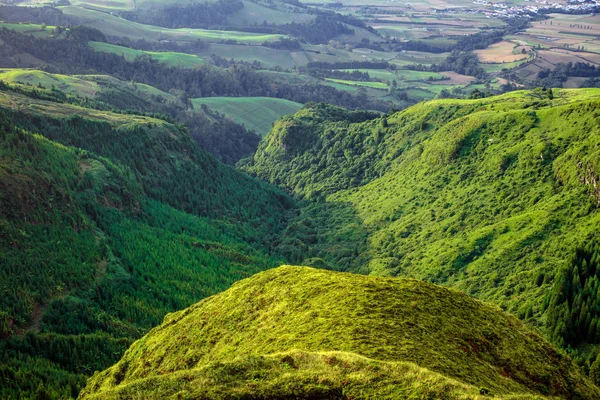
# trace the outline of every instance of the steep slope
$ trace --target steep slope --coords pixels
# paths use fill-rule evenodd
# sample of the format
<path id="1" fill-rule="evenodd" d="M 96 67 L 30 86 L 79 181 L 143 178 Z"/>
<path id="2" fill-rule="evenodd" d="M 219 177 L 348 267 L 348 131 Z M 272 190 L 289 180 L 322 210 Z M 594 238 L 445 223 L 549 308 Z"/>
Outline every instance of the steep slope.
<path id="1" fill-rule="evenodd" d="M 294 116 L 283 118 L 262 142 L 256 155 L 242 167 L 249 172 L 312 200 L 288 229 L 279 246 L 292 262 L 314 265 L 330 264 L 334 268 L 371 274 L 408 276 L 451 285 L 473 295 L 493 302 L 534 324 L 542 325 L 543 298 L 550 289 L 554 275 L 597 230 L 600 219 L 597 188 L 600 91 L 592 90 L 554 90 L 553 100 L 546 91 L 519 92 L 478 100 L 445 100 L 426 102 L 386 117 L 354 123 L 348 121 L 351 114 L 340 109 L 321 105 L 305 108 Z"/>
<path id="2" fill-rule="evenodd" d="M 565 355 L 559 352 L 513 317 L 496 308 L 472 299 L 461 293 L 423 282 L 394 278 L 378 278 L 299 267 L 286 266 L 264 272 L 237 283 L 230 289 L 184 310 L 167 316 L 163 324 L 135 343 L 115 366 L 91 378 L 79 399 L 126 398 L 133 395 L 149 399 L 176 396 L 194 399 L 256 398 L 269 399 L 309 398 L 314 399 L 421 398 L 486 398 L 488 394 L 500 398 L 517 395 L 521 398 L 541 398 L 545 395 L 567 398 L 591 399 L 600 396 L 600 390 L 583 378 Z"/>
<path id="3" fill-rule="evenodd" d="M 88 375 L 115 362 L 130 343 L 161 321 L 166 313 L 186 307 L 200 299 L 225 289 L 233 282 L 281 263 L 268 254 L 267 242 L 269 237 L 277 234 L 285 220 L 284 214 L 291 203 L 284 194 L 228 168 L 197 148 L 185 131 L 162 120 L 132 115 L 110 113 L 32 98 L 13 91 L 0 91 L 0 266 L 0 389 L 0 398 L 75 398 Z M 182 197 L 170 192 L 187 188 Z M 196 202 L 186 202 L 188 195 Z"/>

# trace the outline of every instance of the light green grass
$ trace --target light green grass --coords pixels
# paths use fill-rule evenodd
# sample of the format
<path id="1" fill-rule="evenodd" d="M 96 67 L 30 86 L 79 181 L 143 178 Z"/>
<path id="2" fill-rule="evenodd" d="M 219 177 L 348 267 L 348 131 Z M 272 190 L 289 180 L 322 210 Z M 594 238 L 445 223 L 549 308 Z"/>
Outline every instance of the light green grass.
<path id="1" fill-rule="evenodd" d="M 86 80 L 71 76 L 56 74 L 51 74 L 37 70 L 8 69 L 6 70 L 0 70 L 0 80 L 12 84 L 21 83 L 36 86 L 40 85 L 47 89 L 55 87 L 66 93 L 90 98 L 94 97 L 99 88 L 97 84 Z"/>
<path id="2" fill-rule="evenodd" d="M 583 377 L 571 361 L 521 322 L 497 308 L 472 299 L 459 292 L 414 280 L 369 277 L 300 267 L 285 266 L 264 272 L 234 284 L 232 288 L 182 311 L 168 315 L 162 324 L 132 346 L 115 366 L 91 378 L 80 400 L 130 398 L 160 399 L 177 395 L 186 398 L 222 400 L 234 398 L 289 399 L 485 399 L 479 388 L 486 388 L 496 398 L 544 399 L 545 395 L 561 397 L 571 395 L 590 400 L 600 397 L 600 390 Z"/>
<path id="3" fill-rule="evenodd" d="M 144 51 L 110 44 L 101 42 L 89 42 L 89 46 L 96 51 L 111 53 L 122 55 L 129 61 L 133 61 L 137 57 L 144 55 L 149 55 L 154 59 L 160 62 L 173 66 L 183 68 L 195 68 L 204 64 L 205 63 L 203 59 L 195 55 L 177 52 L 160 52 Z"/>
<path id="4" fill-rule="evenodd" d="M 366 87 L 376 89 L 387 89 L 388 87 L 387 83 L 380 82 L 360 81 L 355 81 L 345 80 L 339 79 L 327 78 L 324 80 L 336 83 L 345 85 L 354 86 Z"/>
<path id="5" fill-rule="evenodd" d="M 12 23 L 0 22 L 0 28 L 4 27 L 21 33 L 43 38 L 49 37 L 52 35 L 52 31 L 57 27 L 54 26 L 46 26 L 46 28 L 42 30 L 42 26 L 39 24 L 17 23 Z"/>
<path id="6" fill-rule="evenodd" d="M 64 14 L 75 18 L 80 24 L 98 29 L 107 35 L 116 36 L 126 36 L 134 40 L 141 39 L 152 41 L 164 40 L 181 41 L 190 41 L 201 40 L 209 42 L 217 42 L 230 40 L 234 40 L 240 43 L 257 44 L 267 41 L 274 41 L 285 35 L 279 35 L 257 34 L 234 31 L 227 31 L 181 28 L 179 29 L 168 29 L 150 25 L 146 25 L 129 21 L 107 13 L 71 6 L 65 7 L 60 7 Z"/>
<path id="7" fill-rule="evenodd" d="M 238 98 L 222 97 L 211 97 L 209 98 L 200 98 L 191 100 L 194 108 L 199 109 L 203 104 L 243 125 L 247 128 L 254 131 L 261 136 L 266 135 L 271 128 L 272 124 L 282 116 L 288 114 L 292 114 L 299 110 L 303 105 L 288 100 L 263 97 L 242 97 Z"/>
<path id="8" fill-rule="evenodd" d="M 208 48 L 197 52 L 199 56 L 207 58 L 214 54 L 214 55 L 228 59 L 233 59 L 237 61 L 251 62 L 258 61 L 265 67 L 281 67 L 286 69 L 290 69 L 296 66 L 306 65 L 306 61 L 298 62 L 289 51 L 272 49 L 267 47 L 217 43 L 211 43 Z"/>

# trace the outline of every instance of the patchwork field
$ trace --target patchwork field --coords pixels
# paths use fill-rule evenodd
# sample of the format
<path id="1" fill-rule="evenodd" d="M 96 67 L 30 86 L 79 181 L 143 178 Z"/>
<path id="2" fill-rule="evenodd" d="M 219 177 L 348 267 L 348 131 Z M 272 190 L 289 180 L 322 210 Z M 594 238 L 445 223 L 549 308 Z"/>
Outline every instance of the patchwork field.
<path id="1" fill-rule="evenodd" d="M 302 108 L 302 104 L 282 99 L 259 97 L 242 97 L 238 98 L 224 97 L 212 97 L 210 98 L 202 98 L 192 99 L 192 103 L 195 109 L 198 109 L 204 105 L 230 118 L 236 122 L 245 125 L 246 128 L 254 131 L 261 136 L 267 135 L 273 123 L 283 115 L 292 114 Z"/>

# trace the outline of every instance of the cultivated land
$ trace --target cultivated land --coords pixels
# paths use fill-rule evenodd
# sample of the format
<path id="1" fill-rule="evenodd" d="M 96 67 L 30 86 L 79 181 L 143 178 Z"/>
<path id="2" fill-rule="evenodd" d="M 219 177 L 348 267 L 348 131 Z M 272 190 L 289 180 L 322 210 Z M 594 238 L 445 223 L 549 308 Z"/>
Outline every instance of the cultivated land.
<path id="1" fill-rule="evenodd" d="M 262 136 L 266 135 L 270 130 L 274 122 L 284 115 L 292 114 L 299 110 L 302 106 L 301 104 L 282 99 L 260 97 L 240 98 L 214 97 L 210 98 L 205 98 L 191 99 L 195 109 L 200 109 L 202 105 L 206 105 L 211 109 L 225 115 L 240 124 Z"/>

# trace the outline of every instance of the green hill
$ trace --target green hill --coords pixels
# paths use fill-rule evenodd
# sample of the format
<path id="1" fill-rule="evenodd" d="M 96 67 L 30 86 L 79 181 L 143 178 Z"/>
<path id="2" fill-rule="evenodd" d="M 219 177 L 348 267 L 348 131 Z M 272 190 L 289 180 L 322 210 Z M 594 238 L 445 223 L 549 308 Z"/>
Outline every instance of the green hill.
<path id="1" fill-rule="evenodd" d="M 41 89 L 47 89 L 56 88 L 67 94 L 85 98 L 91 98 L 105 103 L 116 108 L 125 109 L 134 109 L 142 111 L 155 111 L 170 106 L 174 108 L 182 109 L 183 105 L 181 100 L 175 96 L 145 84 L 126 82 L 107 75 L 72 75 L 52 74 L 44 71 L 29 69 L 0 69 L 0 81 L 13 85 L 24 85 L 35 86 Z"/>
<path id="2" fill-rule="evenodd" d="M 211 97 L 207 98 L 203 98 L 191 99 L 194 106 L 197 110 L 203 105 L 228 117 L 237 123 L 245 126 L 246 128 L 254 131 L 261 136 L 266 135 L 271 128 L 273 123 L 284 115 L 292 114 L 299 110 L 302 106 L 301 104 L 283 99 L 263 97 Z"/>
<path id="3" fill-rule="evenodd" d="M 108 35 L 121 37 L 126 36 L 133 40 L 144 39 L 150 41 L 168 40 L 177 41 L 191 41 L 200 40 L 208 42 L 217 42 L 231 40 L 241 43 L 254 44 L 258 44 L 268 41 L 275 41 L 284 36 L 277 34 L 262 34 L 234 31 L 228 31 L 184 28 L 176 29 L 171 29 L 155 26 L 142 24 L 130 21 L 108 13 L 80 7 L 73 6 L 59 7 L 62 12 L 76 23 L 90 27 L 95 28 Z"/>
<path id="4" fill-rule="evenodd" d="M 192 399 L 260 398 L 265 399 L 354 399 L 443 398 L 454 399 L 513 398 L 543 398 L 547 395 L 568 398 L 594 399 L 600 396 L 600 390 L 583 378 L 568 358 L 515 318 L 496 308 L 472 299 L 459 292 L 413 280 L 371 277 L 305 268 L 287 266 L 263 272 L 233 285 L 231 289 L 203 301 L 185 310 L 167 316 L 162 324 L 132 346 L 115 366 L 91 378 L 79 399 L 114 399 L 135 396 L 149 399 L 176 396 Z"/>
<path id="5" fill-rule="evenodd" d="M 0 398 L 75 398 L 85 381 L 85 376 L 113 364 L 132 341 L 160 322 L 166 313 L 187 307 L 200 299 L 225 289 L 233 282 L 281 263 L 269 254 L 268 241 L 282 229 L 291 201 L 282 193 L 221 164 L 213 157 L 199 150 L 185 130 L 162 120 L 135 115 L 110 113 L 27 96 L 19 88 L 0 91 L 0 290 Z"/>
<path id="6" fill-rule="evenodd" d="M 96 51 L 118 54 L 123 56 L 127 61 L 132 61 L 137 57 L 144 55 L 148 55 L 153 59 L 166 64 L 170 66 L 182 68 L 195 68 L 206 63 L 201 58 L 195 55 L 178 52 L 160 52 L 144 51 L 102 42 L 89 42 L 89 46 Z"/>
<path id="7" fill-rule="evenodd" d="M 551 290 L 555 273 L 569 264 L 577 249 L 594 239 L 600 215 L 594 177 L 598 176 L 598 154 L 600 90 L 555 90 L 552 100 L 546 92 L 519 92 L 478 100 L 447 100 L 426 102 L 394 114 L 374 119 L 364 114 L 322 105 L 306 107 L 293 116 L 284 117 L 264 139 L 254 157 L 243 168 L 253 174 L 311 200 L 288 229 L 280 244 L 280 249 L 293 263 L 315 265 L 330 264 L 333 268 L 376 275 L 407 276 L 449 285 L 472 295 L 495 303 L 537 326 L 543 327 L 546 296 Z"/>

